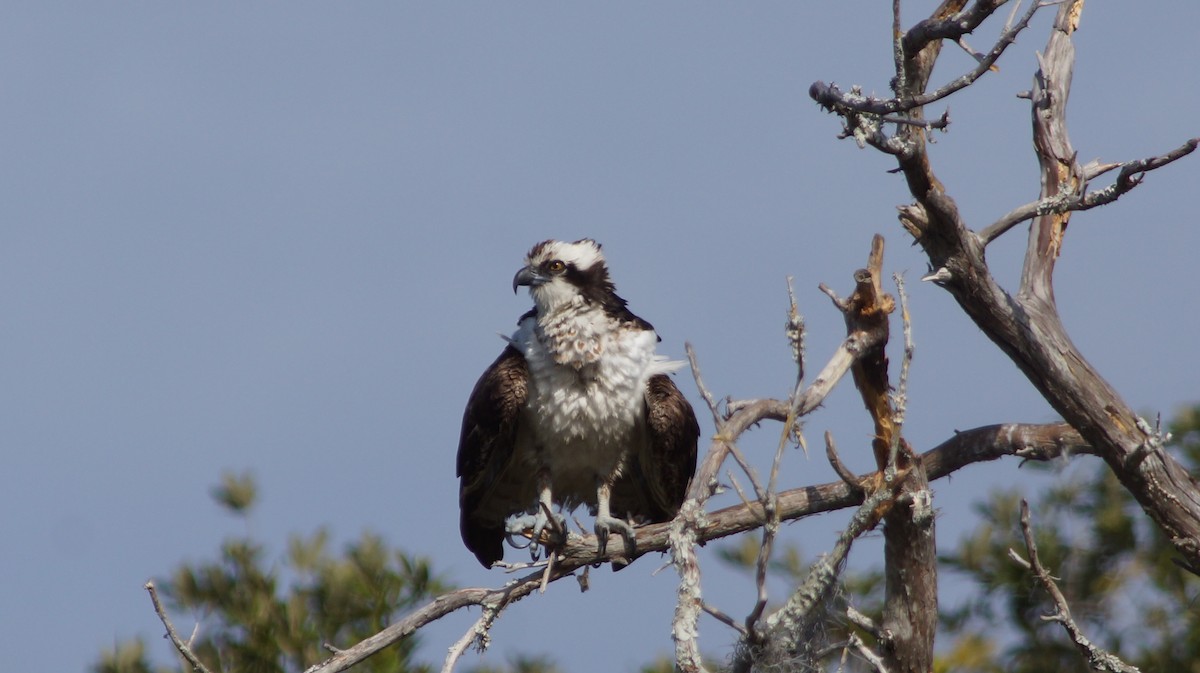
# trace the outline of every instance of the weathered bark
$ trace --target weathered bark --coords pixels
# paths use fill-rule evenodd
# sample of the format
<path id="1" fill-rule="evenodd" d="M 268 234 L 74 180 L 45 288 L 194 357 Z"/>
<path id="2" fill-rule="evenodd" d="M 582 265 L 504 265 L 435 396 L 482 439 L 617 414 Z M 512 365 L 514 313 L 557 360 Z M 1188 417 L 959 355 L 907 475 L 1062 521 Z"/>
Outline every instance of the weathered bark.
<path id="1" fill-rule="evenodd" d="M 1032 460 L 1049 461 L 1093 451 L 1073 428 L 1060 424 L 1007 424 L 987 426 L 960 432 L 921 456 L 921 463 L 931 480 L 940 479 L 972 464 L 1014 456 Z M 330 659 L 309 669 L 308 673 L 334 673 L 344 671 L 450 613 L 472 606 L 482 606 L 496 615 L 509 604 L 536 592 L 542 584 L 542 572 L 534 569 L 529 574 L 494 588 L 464 588 L 441 595 L 378 633 L 345 649 L 333 649 Z M 857 485 L 868 481 L 870 475 L 862 475 L 850 480 L 854 485 L 841 481 L 781 491 L 778 498 L 781 519 L 786 521 L 861 505 L 864 501 L 864 491 Z M 762 525 L 763 510 L 753 504 L 743 504 L 708 513 L 698 531 L 697 542 L 704 542 L 756 529 Z M 595 536 L 572 537 L 561 552 L 560 558 L 547 581 L 553 582 L 565 578 L 598 561 L 598 549 Z M 637 529 L 638 556 L 667 551 L 670 547 L 670 523 L 642 526 Z M 788 413 L 789 403 L 779 400 L 760 400 L 742 408 L 738 424 L 753 425 L 754 419 L 784 421 Z M 610 557 L 624 553 L 619 538 L 609 545 Z"/>
<path id="2" fill-rule="evenodd" d="M 896 495 L 887 502 L 882 516 L 885 547 L 885 592 L 881 631 L 883 638 L 881 650 L 887 670 L 899 673 L 927 673 L 932 670 L 938 610 L 936 542 L 932 498 L 924 468 L 901 433 L 900 416 L 893 403 L 886 351 L 889 314 L 894 311 L 896 301 L 882 291 L 883 239 L 875 236 L 868 268 L 856 273 L 857 288 L 843 307 L 848 331 L 871 329 L 881 330 L 886 337 L 852 366 L 853 378 L 875 427 L 873 451 L 881 479 L 876 481 L 874 488 L 896 488 Z"/>
<path id="3" fill-rule="evenodd" d="M 985 334 L 1009 356 L 1057 412 L 1089 442 L 1192 567 L 1200 567 L 1200 492 L 1196 483 L 1174 459 L 1162 450 L 1161 440 L 1084 358 L 1069 338 L 1056 309 L 1052 286 L 1053 265 L 1060 251 L 1071 212 L 1048 212 L 1033 219 L 1020 289 L 1015 299 L 1003 291 L 993 279 L 984 261 L 982 241 L 962 225 L 948 196 L 914 193 L 923 215 L 909 210 L 904 216 L 918 225 L 918 239 L 935 267 L 949 271 L 942 283 Z M 1035 146 L 1041 168 L 1042 200 L 1074 196 L 1083 186 L 1066 129 L 1065 112 L 1073 65 L 1071 35 L 1083 3 L 1076 0 L 1061 5 L 1031 93 Z M 928 181 L 918 176 L 910 184 Z M 909 167 L 905 175 L 922 169 Z"/>
<path id="4" fill-rule="evenodd" d="M 1194 151 L 1199 141 L 1193 139 L 1168 154 L 1146 160 L 1106 165 L 1100 172 L 1121 165 L 1121 173 L 1112 187 L 1084 194 L 1089 173 L 1078 166 L 1066 129 L 1066 110 L 1074 56 L 1071 38 L 1082 8 L 1082 0 L 1061 3 L 1031 94 L 1034 146 L 1041 169 L 1041 198 L 1031 207 L 1022 207 L 977 234 L 966 227 L 957 207 L 932 170 L 924 143 L 924 128 L 911 124 L 923 118 L 918 107 L 913 109 L 907 124 L 900 124 L 895 138 L 868 136 L 872 145 L 895 156 L 916 203 L 901 209 L 900 220 L 925 251 L 935 272 L 929 277 L 948 290 L 968 316 L 1010 358 L 1065 421 L 1079 430 L 1156 524 L 1160 526 L 1190 567 L 1200 568 L 1200 488 L 1178 463 L 1162 450 L 1162 438 L 1143 422 L 1078 351 L 1064 328 L 1055 305 L 1051 278 L 1071 213 L 1112 201 L 1138 183 L 1137 173 L 1158 168 Z M 927 100 L 924 90 L 937 55 L 935 44 L 941 39 L 956 37 L 978 26 L 980 13 L 991 14 L 1002 2 L 980 0 L 948 20 L 945 11 L 960 5 L 944 4 L 933 17 L 900 36 L 902 58 L 897 59 L 896 97 L 893 101 L 863 100 L 818 83 L 811 90 L 813 98 L 847 118 L 848 124 L 881 109 L 906 109 L 904 102 Z M 1020 288 L 1014 297 L 998 285 L 985 262 L 985 245 L 1033 214 Z M 1006 31 L 991 53 L 1014 39 L 1012 30 Z M 1043 5 L 1033 3 L 1030 13 Z"/>
<path id="5" fill-rule="evenodd" d="M 1030 361 L 1026 368 L 1039 375 L 1030 378 L 1052 405 L 1094 445 L 1122 483 L 1165 532 L 1192 567 L 1200 567 L 1200 488 L 1174 459 L 1161 450 L 1161 439 L 1142 422 L 1109 384 L 1086 361 L 1071 342 L 1056 311 L 1051 278 L 1071 213 L 1045 213 L 1033 219 L 1017 303 L 1029 317 L 1029 327 L 1022 326 L 1021 354 Z M 1040 165 L 1043 199 L 1069 196 L 1083 189 L 1081 172 L 1067 133 L 1066 110 L 1074 61 L 1074 49 L 1071 36 L 1078 22 L 1083 0 L 1075 0 L 1060 7 L 1031 95 L 1034 143 Z"/>

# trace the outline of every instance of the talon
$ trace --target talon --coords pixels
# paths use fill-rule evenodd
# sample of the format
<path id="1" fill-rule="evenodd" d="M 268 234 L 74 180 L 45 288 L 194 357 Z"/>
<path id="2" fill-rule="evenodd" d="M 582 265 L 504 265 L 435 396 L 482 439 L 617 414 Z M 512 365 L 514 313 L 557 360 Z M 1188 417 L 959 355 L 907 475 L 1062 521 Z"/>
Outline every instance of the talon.
<path id="1" fill-rule="evenodd" d="M 566 523 L 564 515 L 542 508 L 535 514 L 528 514 L 510 519 L 506 525 L 506 535 L 514 548 L 529 548 L 532 562 L 538 560 L 541 550 L 559 547 L 566 539 Z M 523 544 L 519 544 L 518 537 L 528 541 Z"/>
<path id="2" fill-rule="evenodd" d="M 525 549 L 534 545 L 533 538 L 531 531 L 535 524 L 535 517 L 530 514 L 512 518 L 507 521 L 505 525 L 505 537 L 510 546 L 517 549 Z"/>
<path id="3" fill-rule="evenodd" d="M 621 535 L 625 547 L 624 554 L 627 559 L 632 559 L 636 554 L 636 539 L 633 527 L 628 522 L 609 516 L 597 516 L 594 527 L 595 533 L 597 537 L 600 556 L 604 556 L 607 551 L 608 537 L 614 529 Z"/>

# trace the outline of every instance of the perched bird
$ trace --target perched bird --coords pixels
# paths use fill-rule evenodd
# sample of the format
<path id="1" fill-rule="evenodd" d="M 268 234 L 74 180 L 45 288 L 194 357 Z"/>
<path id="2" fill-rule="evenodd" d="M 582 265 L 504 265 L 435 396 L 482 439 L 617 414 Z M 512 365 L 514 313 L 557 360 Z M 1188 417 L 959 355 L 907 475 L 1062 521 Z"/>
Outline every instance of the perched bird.
<path id="1" fill-rule="evenodd" d="M 465 410 L 457 459 L 457 474 L 460 479 L 460 530 L 464 542 L 486 568 L 502 559 L 505 536 L 531 530 L 535 541 L 544 533 L 565 533 L 565 519 L 556 506 L 567 512 L 585 504 L 595 517 L 594 529 L 603 555 L 611 531 L 622 535 L 628 556 L 635 552 L 633 523 L 663 522 L 675 517 L 683 501 L 696 464 L 699 429 L 693 410 L 667 374 L 683 365 L 655 353 L 658 337 L 651 324 L 632 313 L 616 293 L 599 243 L 586 238 L 572 243 L 549 240 L 534 245 L 513 280 L 513 291 L 527 285 L 535 307 L 522 316 L 504 351 L 477 381 Z"/>

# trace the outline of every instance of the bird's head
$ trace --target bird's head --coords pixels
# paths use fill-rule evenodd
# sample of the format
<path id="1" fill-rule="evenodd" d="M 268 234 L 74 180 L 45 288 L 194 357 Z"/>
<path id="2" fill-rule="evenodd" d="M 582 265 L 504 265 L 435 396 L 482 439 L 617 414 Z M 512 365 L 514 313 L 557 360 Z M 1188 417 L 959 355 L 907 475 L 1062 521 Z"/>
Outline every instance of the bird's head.
<path id="1" fill-rule="evenodd" d="M 521 286 L 528 286 L 532 297 L 540 312 L 545 312 L 574 303 L 601 300 L 606 296 L 613 296 L 614 288 L 610 279 L 600 244 L 590 239 L 583 239 L 573 242 L 549 240 L 536 244 L 526 256 L 526 265 L 517 272 L 513 280 L 514 293 Z"/>

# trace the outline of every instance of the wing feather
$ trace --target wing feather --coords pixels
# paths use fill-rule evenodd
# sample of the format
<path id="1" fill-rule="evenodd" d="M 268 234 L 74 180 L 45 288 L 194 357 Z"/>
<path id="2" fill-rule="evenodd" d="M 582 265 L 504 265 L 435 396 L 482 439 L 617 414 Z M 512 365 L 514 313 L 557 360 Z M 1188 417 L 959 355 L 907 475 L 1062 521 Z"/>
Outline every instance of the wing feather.
<path id="1" fill-rule="evenodd" d="M 463 541 L 486 568 L 503 558 L 504 520 L 510 513 L 501 505 L 492 502 L 490 496 L 512 461 L 520 416 L 528 396 L 528 371 L 524 358 L 511 344 L 483 374 L 474 387 L 463 416 L 456 471 L 460 481 L 460 530 Z"/>
<path id="2" fill-rule="evenodd" d="M 638 512 L 653 522 L 665 521 L 674 517 L 685 499 L 689 484 L 696 467 L 699 427 L 692 408 L 669 376 L 659 373 L 649 379 L 646 389 L 646 424 L 648 441 L 637 457 L 643 483 L 645 512 Z"/>

